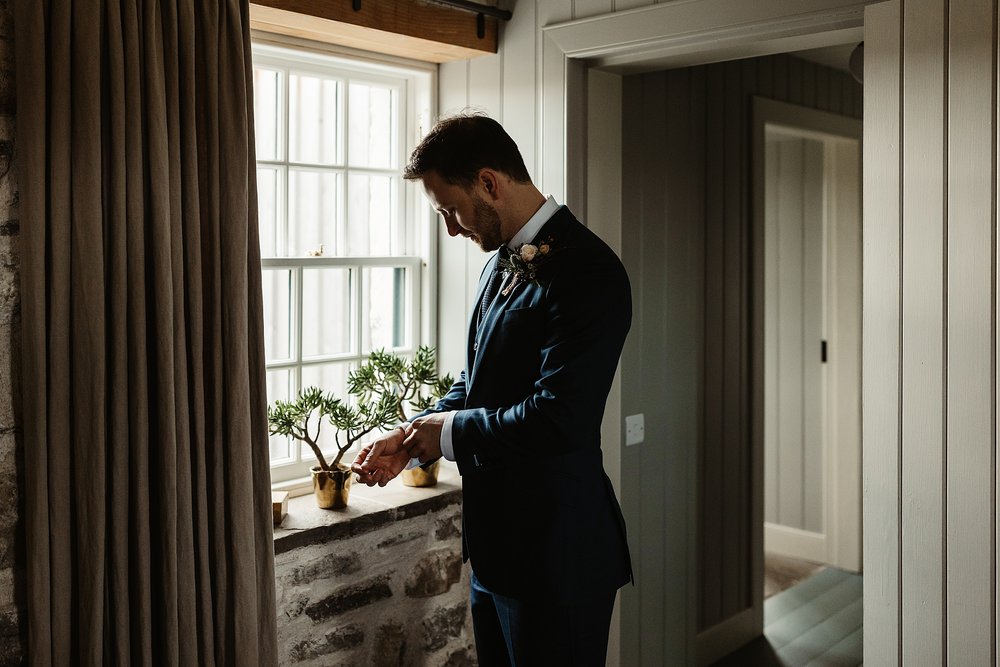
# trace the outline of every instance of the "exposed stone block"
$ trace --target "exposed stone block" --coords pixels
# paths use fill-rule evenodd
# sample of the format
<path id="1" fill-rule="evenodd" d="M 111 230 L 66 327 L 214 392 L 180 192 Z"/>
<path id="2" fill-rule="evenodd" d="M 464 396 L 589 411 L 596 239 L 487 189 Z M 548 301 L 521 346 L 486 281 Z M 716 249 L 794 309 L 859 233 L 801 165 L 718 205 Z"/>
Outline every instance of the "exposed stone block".
<path id="1" fill-rule="evenodd" d="M 381 542 L 377 546 L 377 548 L 382 549 L 398 545 L 417 540 L 425 536 L 424 532 L 416 531 L 393 536 Z"/>
<path id="2" fill-rule="evenodd" d="M 407 646 L 406 635 L 402 625 L 393 622 L 381 626 L 378 630 L 373 648 L 372 663 L 375 667 L 398 667 L 407 664 L 406 658 Z"/>
<path id="3" fill-rule="evenodd" d="M 443 518 L 437 520 L 437 526 L 435 532 L 435 537 L 439 540 L 444 540 L 461 536 L 461 514 L 453 514 L 453 515 Z"/>
<path id="4" fill-rule="evenodd" d="M 278 532 L 274 546 L 276 555 L 307 546 L 335 542 L 360 536 L 385 527 L 397 522 L 439 511 L 462 503 L 462 490 L 456 490 L 429 497 L 406 505 L 368 514 L 319 528 L 298 531 Z M 0 199 L 2 199 L 2 179 L 0 179 Z"/>
<path id="5" fill-rule="evenodd" d="M 298 643 L 290 650 L 290 656 L 292 660 L 299 662 L 325 656 L 336 652 L 358 647 L 364 642 L 365 634 L 362 628 L 354 624 L 338 628 L 331 632 L 325 634 L 322 638 L 306 640 Z"/>
<path id="6" fill-rule="evenodd" d="M 305 594 L 301 594 L 296 596 L 284 605 L 280 605 L 279 609 L 283 607 L 286 618 L 295 618 L 301 615 L 309 602 L 309 597 Z"/>
<path id="7" fill-rule="evenodd" d="M 454 607 L 438 609 L 428 618 L 423 621 L 424 637 L 424 647 L 427 652 L 434 652 L 446 646 L 450 639 L 460 637 L 464 629 L 468 610 L 468 606 L 465 602 Z"/>
<path id="8" fill-rule="evenodd" d="M 405 583 L 405 591 L 407 596 L 415 598 L 423 598 L 436 596 L 446 592 L 461 579 L 462 563 L 461 555 L 451 550 L 439 550 L 428 554 L 418 562 Z"/>
<path id="9" fill-rule="evenodd" d="M 388 583 L 392 573 L 388 573 L 357 584 L 349 585 L 341 588 L 331 595 L 305 608 L 305 614 L 314 621 L 319 622 L 349 611 L 363 607 L 378 601 L 392 597 L 393 593 Z"/>
<path id="10" fill-rule="evenodd" d="M 467 646 L 451 653 L 444 664 L 444 667 L 475 667 L 478 663 L 477 655 L 473 646 Z"/>
<path id="11" fill-rule="evenodd" d="M 9 610 L 0 614 L 0 667 L 4 667 L 23 664 L 25 652 L 23 643 L 24 637 L 21 631 L 23 619 L 20 619 L 16 610 Z"/>
<path id="12" fill-rule="evenodd" d="M 286 583 L 293 585 L 300 585 L 323 579 L 359 572 L 363 568 L 359 554 L 355 552 L 345 555 L 330 555 L 302 566 L 294 568 L 287 576 L 283 578 Z"/>

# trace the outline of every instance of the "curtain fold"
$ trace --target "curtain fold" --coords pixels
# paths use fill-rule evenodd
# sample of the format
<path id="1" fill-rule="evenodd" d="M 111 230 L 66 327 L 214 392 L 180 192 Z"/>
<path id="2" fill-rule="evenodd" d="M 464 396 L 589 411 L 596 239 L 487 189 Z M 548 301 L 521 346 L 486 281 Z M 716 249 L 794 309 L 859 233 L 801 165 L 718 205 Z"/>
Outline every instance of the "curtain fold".
<path id="1" fill-rule="evenodd" d="M 271 665 L 276 663 L 274 583 L 252 101 L 248 0 L 18 0 L 14 6 L 18 111 L 17 150 L 21 189 L 21 301 L 28 572 L 28 648 L 31 665 Z"/>

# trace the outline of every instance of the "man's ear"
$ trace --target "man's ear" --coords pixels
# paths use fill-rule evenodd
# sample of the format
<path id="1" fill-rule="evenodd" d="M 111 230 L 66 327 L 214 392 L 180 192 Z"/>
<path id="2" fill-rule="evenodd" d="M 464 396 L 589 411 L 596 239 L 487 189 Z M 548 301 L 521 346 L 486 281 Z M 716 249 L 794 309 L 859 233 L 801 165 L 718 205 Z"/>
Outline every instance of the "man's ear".
<path id="1" fill-rule="evenodd" d="M 499 173 L 489 168 L 484 168 L 479 171 L 478 178 L 479 184 L 491 200 L 496 201 L 500 195 L 501 186 Z"/>

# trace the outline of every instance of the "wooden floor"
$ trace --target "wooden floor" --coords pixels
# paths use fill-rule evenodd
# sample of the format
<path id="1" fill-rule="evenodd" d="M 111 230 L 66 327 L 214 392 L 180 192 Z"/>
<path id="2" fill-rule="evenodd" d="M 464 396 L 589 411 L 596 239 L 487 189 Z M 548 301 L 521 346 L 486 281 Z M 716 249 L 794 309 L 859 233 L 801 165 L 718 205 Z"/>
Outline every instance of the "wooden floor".
<path id="1" fill-rule="evenodd" d="M 765 600 L 765 635 L 715 664 L 715 667 L 779 666 L 784 667 L 856 667 L 862 663 L 862 577 L 833 568 L 826 568 L 810 578 Z"/>

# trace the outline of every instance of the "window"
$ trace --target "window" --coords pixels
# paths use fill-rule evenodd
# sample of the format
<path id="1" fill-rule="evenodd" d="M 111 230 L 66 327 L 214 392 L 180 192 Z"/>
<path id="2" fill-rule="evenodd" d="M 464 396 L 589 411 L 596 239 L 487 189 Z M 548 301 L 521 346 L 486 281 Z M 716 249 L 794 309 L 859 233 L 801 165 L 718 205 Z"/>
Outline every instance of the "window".
<path id="1" fill-rule="evenodd" d="M 261 238 L 268 401 L 293 398 L 302 387 L 316 385 L 345 399 L 348 373 L 362 363 L 371 350 L 382 348 L 408 354 L 425 339 L 431 318 L 425 306 L 427 268 L 431 231 L 425 206 L 401 175 L 408 149 L 417 142 L 420 118 L 429 117 L 429 73 L 260 44 L 254 44 L 254 95 L 260 232 Z M 276 483 L 305 476 L 315 461 L 309 448 L 287 437 L 270 438 L 271 479 Z M 334 450 L 332 434 L 328 428 L 320 439 L 325 449 Z"/>

